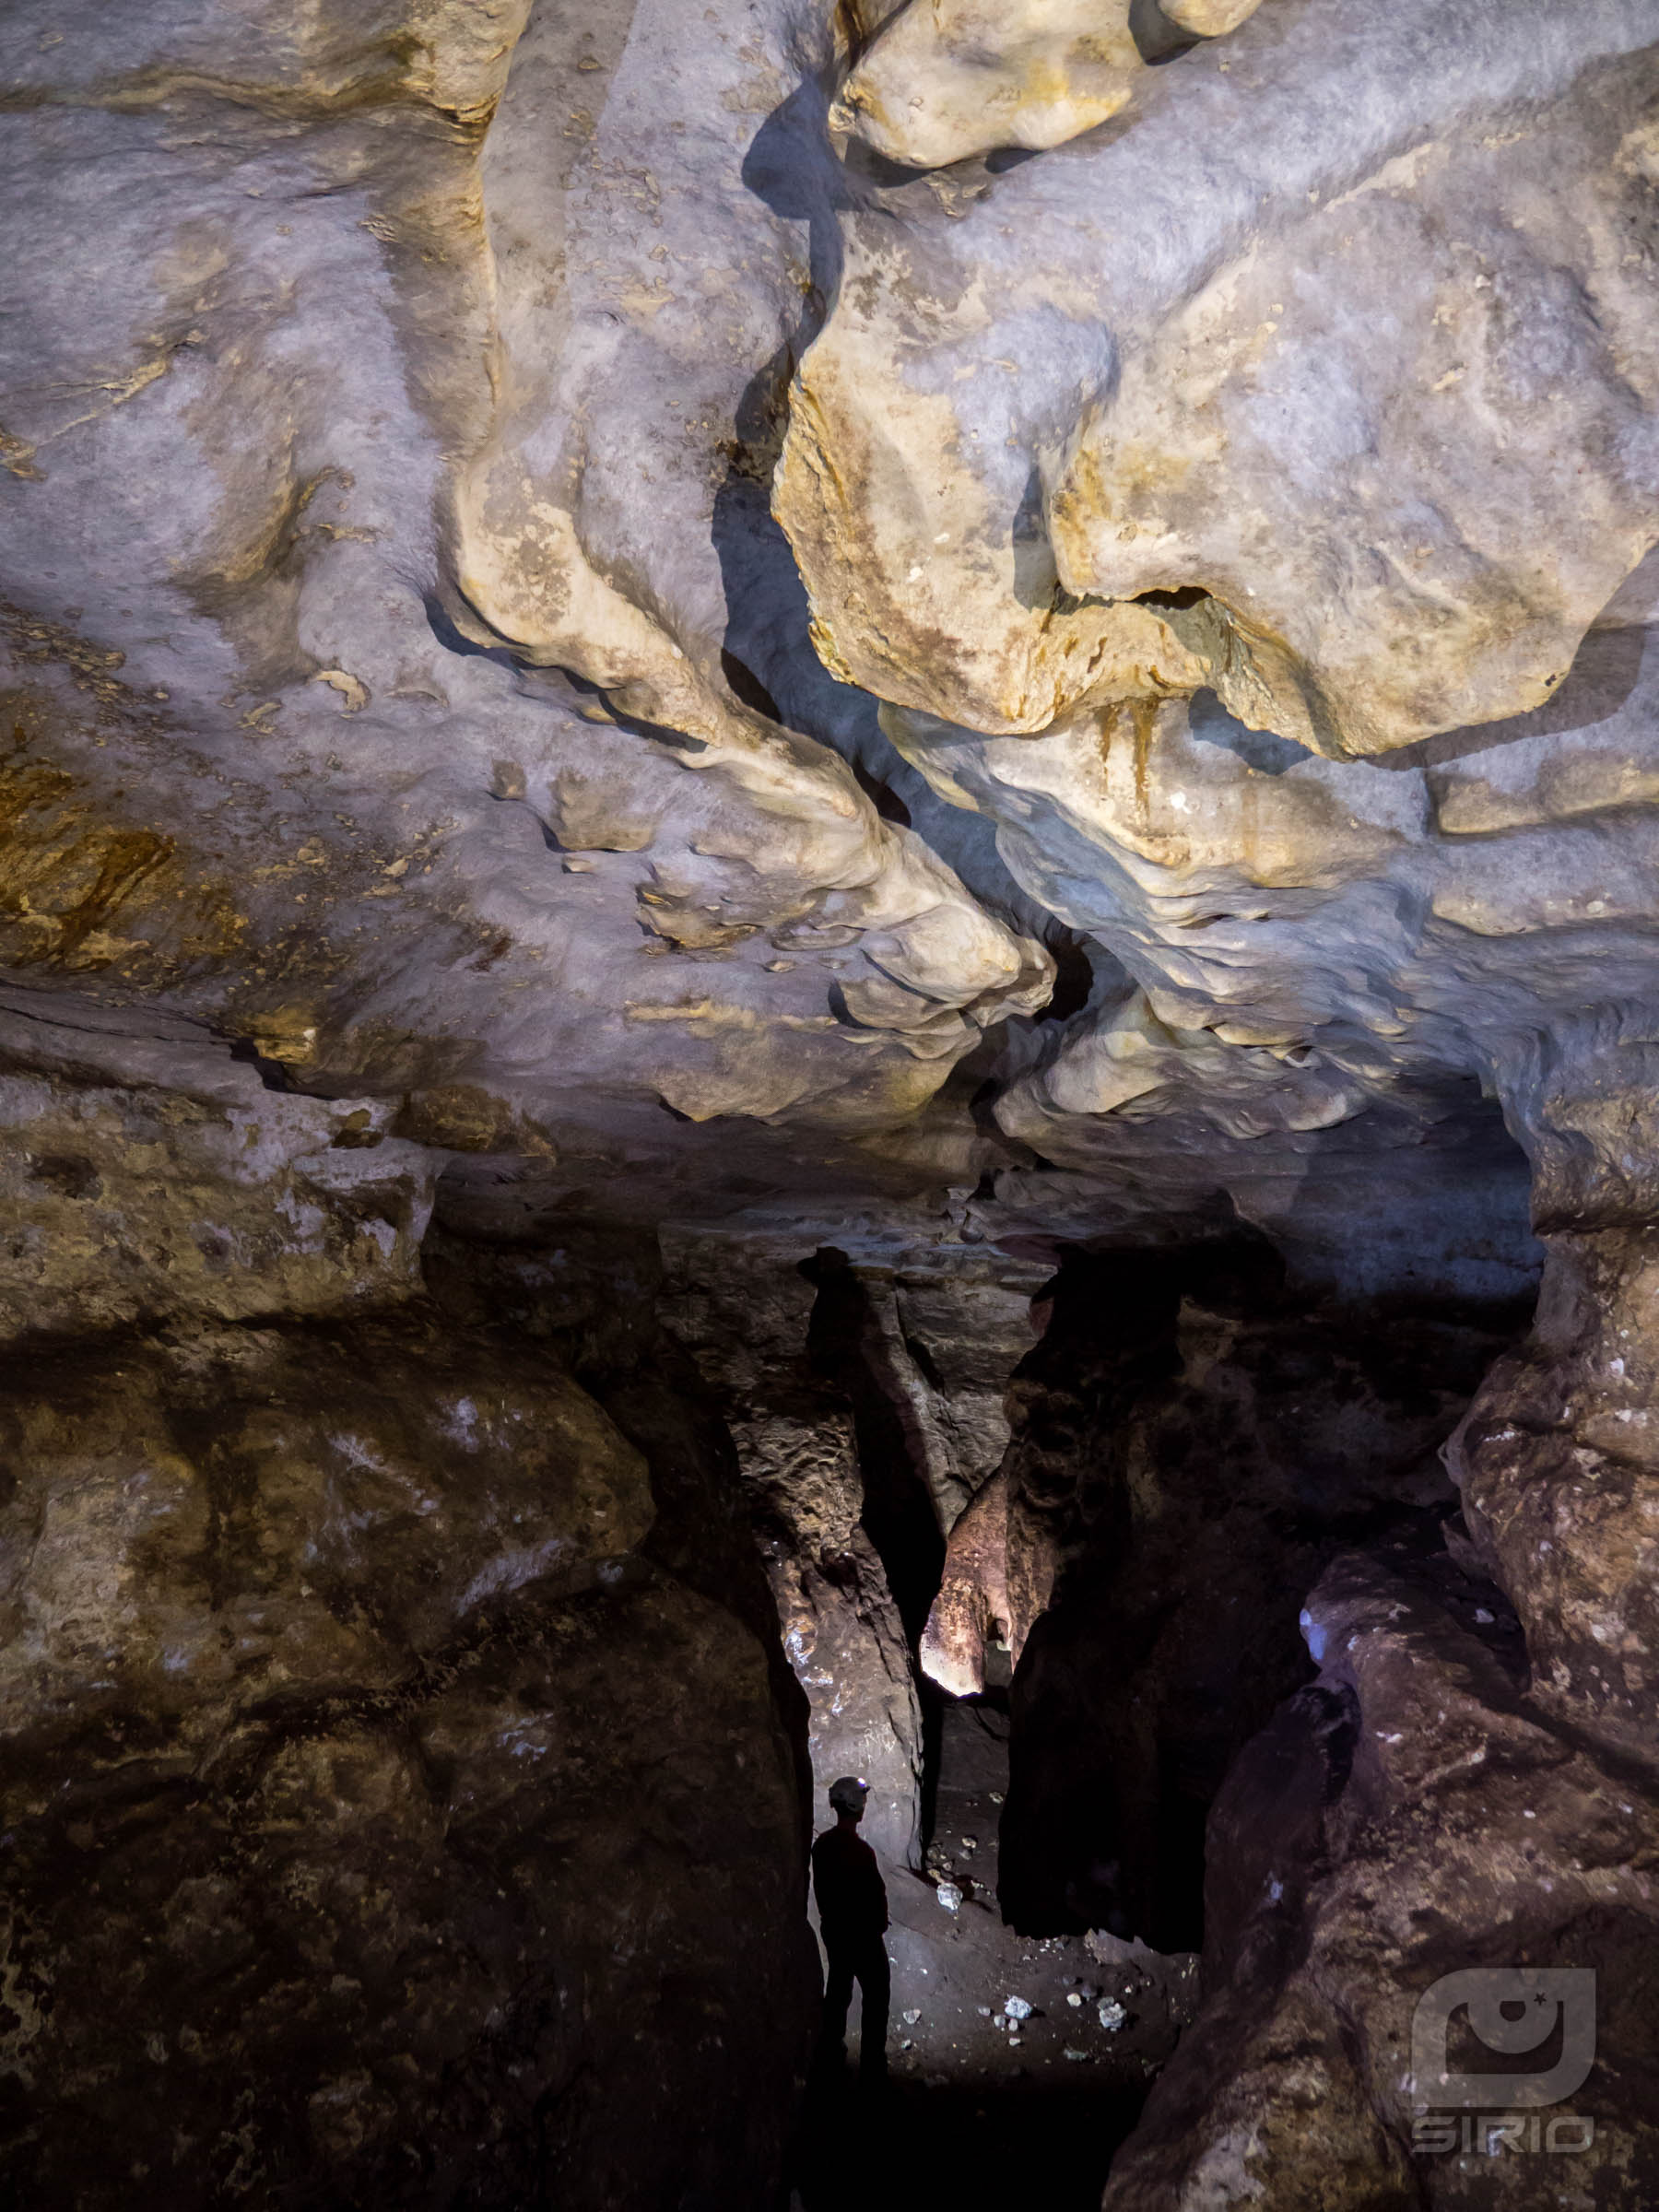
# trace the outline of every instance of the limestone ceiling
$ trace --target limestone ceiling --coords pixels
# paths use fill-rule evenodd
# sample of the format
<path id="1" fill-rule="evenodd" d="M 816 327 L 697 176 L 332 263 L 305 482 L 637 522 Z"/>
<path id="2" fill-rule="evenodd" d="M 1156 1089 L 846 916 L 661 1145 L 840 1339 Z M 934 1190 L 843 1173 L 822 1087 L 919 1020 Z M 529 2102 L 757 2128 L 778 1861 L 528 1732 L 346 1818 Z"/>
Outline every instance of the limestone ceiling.
<path id="1" fill-rule="evenodd" d="M 1659 0 L 1265 0 L 1250 6 L 1008 8 L 831 9 L 826 0 L 398 5 L 123 8 L 65 36 L 60 8 L 20 0 L 6 12 L 0 415 L 6 614 L 0 960 L 54 1021 L 170 1022 L 298 1092 L 372 1102 L 377 1129 L 454 1156 L 478 1204 L 716 1212 L 771 1206 L 1038 1241 L 1232 1210 L 1327 1246 L 1358 1210 L 1434 1266 L 1525 1269 L 1520 1185 L 1493 1102 L 1537 1147 L 1543 1094 L 1573 1096 L 1652 1034 L 1655 735 L 1653 252 L 1659 230 Z"/>

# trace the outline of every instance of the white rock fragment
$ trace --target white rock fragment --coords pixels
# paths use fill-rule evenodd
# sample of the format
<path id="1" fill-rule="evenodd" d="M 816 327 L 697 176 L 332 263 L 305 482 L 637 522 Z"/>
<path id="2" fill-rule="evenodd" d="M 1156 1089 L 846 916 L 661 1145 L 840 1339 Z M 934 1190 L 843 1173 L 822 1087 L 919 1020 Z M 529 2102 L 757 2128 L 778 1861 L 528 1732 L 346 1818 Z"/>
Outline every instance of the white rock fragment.
<path id="1" fill-rule="evenodd" d="M 1098 2016 L 1100 2026 L 1109 2032 L 1117 2033 L 1126 2023 L 1128 2016 L 1124 2006 L 1114 1999 L 1106 1999 L 1099 2006 Z"/>
<path id="2" fill-rule="evenodd" d="M 1003 2009 L 1008 2018 L 1015 2020 L 1023 2020 L 1030 2016 L 1033 2008 L 1030 2001 L 1016 1995 L 1010 1995 L 1005 1999 Z"/>
<path id="3" fill-rule="evenodd" d="M 942 1881 L 937 1884 L 935 1892 L 938 1903 L 948 1912 L 954 1913 L 959 1911 L 963 1901 L 963 1890 L 955 1882 Z"/>

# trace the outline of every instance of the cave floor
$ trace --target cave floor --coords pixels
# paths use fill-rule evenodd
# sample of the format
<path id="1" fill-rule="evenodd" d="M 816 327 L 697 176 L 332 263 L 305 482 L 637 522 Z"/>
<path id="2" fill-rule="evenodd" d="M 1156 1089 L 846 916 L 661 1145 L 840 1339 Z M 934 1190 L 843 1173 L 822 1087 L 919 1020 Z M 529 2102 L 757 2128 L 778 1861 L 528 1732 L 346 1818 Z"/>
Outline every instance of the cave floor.
<path id="1" fill-rule="evenodd" d="M 852 2078 L 814 2090 L 799 2142 L 791 2212 L 837 2212 L 843 2206 L 865 2212 L 901 2212 L 936 2202 L 1006 2203 L 1014 2193 L 1051 2212 L 1096 2212 L 1112 2154 L 1137 2117 L 1144 2091 L 1027 2081 L 994 2088 L 940 2087 L 895 2079 L 878 2100 L 862 2093 Z"/>
<path id="2" fill-rule="evenodd" d="M 859 2001 L 855 1995 L 845 2074 L 818 2075 L 809 2085 L 792 2163 L 793 2205 L 806 2212 L 912 2206 L 959 2187 L 974 2202 L 1005 2186 L 1028 2192 L 1040 2177 L 1046 2212 L 1097 2206 L 1114 2148 L 1130 2129 L 1195 1996 L 1195 1959 L 1165 1958 L 1102 1936 L 1029 1938 L 1004 1924 L 996 1902 L 998 1823 L 1008 1771 L 1006 1715 L 991 1700 L 949 1701 L 942 1715 L 938 1771 L 925 1875 L 888 1869 L 892 1992 L 888 2086 L 875 2094 L 857 2085 Z M 1010 1996 L 1031 2007 L 1012 2028 L 998 2023 Z M 954 1912 L 938 1901 L 942 1879 L 963 1891 Z"/>

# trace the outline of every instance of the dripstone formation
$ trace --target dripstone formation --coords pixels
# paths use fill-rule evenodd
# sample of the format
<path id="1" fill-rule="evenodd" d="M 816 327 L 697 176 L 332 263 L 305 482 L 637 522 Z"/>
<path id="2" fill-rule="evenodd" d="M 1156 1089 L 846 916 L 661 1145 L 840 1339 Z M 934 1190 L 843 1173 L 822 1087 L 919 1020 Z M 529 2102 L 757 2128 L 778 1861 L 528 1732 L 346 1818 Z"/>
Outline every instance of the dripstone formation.
<path id="1" fill-rule="evenodd" d="M 0 2208 L 761 2212 L 840 2203 L 826 2133 L 806 1851 L 836 1775 L 862 1774 L 896 1931 L 890 2181 L 937 2114 L 975 2109 L 1041 2164 L 1043 2085 L 1065 2078 L 1078 2192 L 1120 2212 L 1631 2211 L 1659 2197 L 1659 0 L 325 0 L 90 8 L 14 0 L 0 21 Z M 1485 2061 L 1471 2011 L 1441 2054 L 1503 2092 L 1449 2107 L 1413 2024 L 1447 1975 L 1594 1975 L 1594 2056 L 1571 2093 L 1529 2090 L 1578 2030 Z"/>

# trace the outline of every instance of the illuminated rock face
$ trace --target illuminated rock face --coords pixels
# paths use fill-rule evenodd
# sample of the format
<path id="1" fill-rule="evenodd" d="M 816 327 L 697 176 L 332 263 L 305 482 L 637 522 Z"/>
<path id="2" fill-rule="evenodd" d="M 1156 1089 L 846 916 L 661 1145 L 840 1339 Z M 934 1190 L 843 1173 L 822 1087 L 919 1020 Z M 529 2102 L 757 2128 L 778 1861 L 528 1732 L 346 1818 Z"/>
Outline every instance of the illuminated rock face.
<path id="1" fill-rule="evenodd" d="M 887 21 L 848 76 L 834 120 L 890 160 L 928 169 L 1012 147 L 1034 150 L 1054 147 L 1114 116 L 1134 98 L 1146 62 L 1128 0 L 1016 0 L 1015 6 L 988 6 L 985 0 L 937 0 L 931 6 L 906 6 Z M 1179 0 L 1163 13 L 1174 31 L 1210 36 L 1233 29 L 1255 9 L 1261 0 Z"/>
<path id="2" fill-rule="evenodd" d="M 1051 162 L 1027 163 L 893 251 L 880 220 L 854 219 L 836 311 L 803 362 L 778 492 L 829 649 L 879 694 L 981 731 L 1036 733 L 1070 708 L 1214 686 L 1242 718 L 1335 755 L 1368 756 L 1536 707 L 1558 688 L 1585 631 L 1652 544 L 1653 390 L 1635 361 L 1647 307 L 1630 237 L 1650 219 L 1652 26 L 1639 9 L 1541 7 L 1526 41 L 1503 37 L 1483 9 L 1410 6 L 1383 12 L 1319 0 L 1262 8 L 1240 29 L 1147 76 L 1132 114 Z M 953 11 L 909 9 L 877 38 L 851 86 L 923 38 L 951 45 Z"/>
<path id="3" fill-rule="evenodd" d="M 999 1641 L 1017 1662 L 1005 1883 L 1015 1916 L 1158 1918 L 1159 1761 L 1175 1760 L 1187 1844 L 1209 1806 L 1214 2006 L 1112 2183 L 1121 2204 L 1459 2202 L 1454 2161 L 1418 2171 L 1392 2059 L 1397 1992 L 1512 1940 L 1611 1977 L 1602 2120 L 1640 2156 L 1641 1850 L 1654 1713 L 1656 1032 L 1659 1 L 889 0 L 398 0 L 81 10 L 17 0 L 0 21 L 0 1554 L 12 1922 L 0 2083 L 0 2187 L 26 2204 L 408 2203 L 769 2204 L 810 2015 L 801 1845 L 835 1771 L 870 1774 L 872 1835 L 901 1874 L 925 1844 L 927 1684 L 976 1695 Z M 1285 1772 L 1287 1890 L 1263 1920 L 1249 1832 Z M 1429 1312 L 1500 1357 L 1483 1382 L 1398 1331 Z M 1279 1358 L 1317 1367 L 1317 1430 L 1266 1419 Z M 1273 1292 L 1216 1303 L 1217 1253 L 1273 1253 Z M 1528 1781 L 1527 1806 L 1455 1763 L 1488 1737 Z M 1116 1858 L 1089 1826 L 1108 1800 L 1147 1814 Z M 1092 1307 L 1053 1288 L 1125 1264 L 1131 1278 Z"/>
<path id="4" fill-rule="evenodd" d="M 955 1697 L 976 1695 L 985 1688 L 987 1647 L 1001 1642 L 1016 1660 L 1023 1639 L 1015 1622 L 1008 1571 L 1009 1483 L 1000 1471 L 973 1500 L 951 1530 L 940 1591 L 931 1607 L 920 1651 L 921 1664 L 931 1679 Z"/>
<path id="5" fill-rule="evenodd" d="M 1198 1204 L 1342 1151 L 1415 1144 L 1582 1003 L 1585 957 L 1620 1005 L 1641 966 L 1652 771 L 1645 651 L 1654 454 L 1644 269 L 1653 183 L 1652 23 L 1612 0 L 1536 7 L 1522 40 L 1478 7 L 1299 0 L 1126 15 L 1120 0 L 995 12 L 769 5 L 736 28 L 652 1 L 573 21 L 520 5 L 174 20 L 140 7 L 84 42 L 8 18 L 14 314 L 0 374 L 8 482 L 5 960 L 23 982 L 167 1009 L 236 1040 L 306 1093 L 390 1101 L 399 1138 L 549 1159 L 549 1187 L 626 1186 L 641 1217 L 682 1210 L 688 1175 L 745 1199 L 967 1190 L 1042 1157 L 1085 1178 L 1097 1216 L 1120 1208 L 1124 1152 L 1153 1153 L 1172 1201 Z M 1094 971 L 1087 1004 L 1033 1028 L 1054 986 L 1048 942 Z M 994 86 L 1054 108 L 1048 125 L 1003 131 Z M 975 144 L 910 145 L 948 112 L 979 119 Z M 1108 124 L 1072 64 L 1130 88 Z M 74 174 L 80 198 L 63 239 L 46 180 Z"/>
<path id="6" fill-rule="evenodd" d="M 788 562 L 764 518 L 768 403 L 743 395 L 799 325 L 805 274 L 793 225 L 743 186 L 745 147 L 786 89 L 783 25 L 743 51 L 705 24 L 672 103 L 677 14 L 601 13 L 581 28 L 523 6 L 293 15 L 280 5 L 189 28 L 147 9 L 87 45 L 59 42 L 26 9 L 4 33 L 28 101 L 7 131 L 29 325 L 4 375 L 10 492 L 6 959 L 23 973 L 155 995 L 248 1042 L 305 1088 L 415 1098 L 423 1135 L 470 1148 L 533 1148 L 570 1118 L 614 1151 L 629 1124 L 800 1114 L 818 1131 L 879 1129 L 917 1111 L 990 1021 L 1047 996 L 1047 956 L 967 895 L 946 861 L 878 814 L 833 750 L 757 708 L 764 680 L 723 675 L 723 563 Z M 43 180 L 74 172 L 92 263 L 49 243 Z"/>

